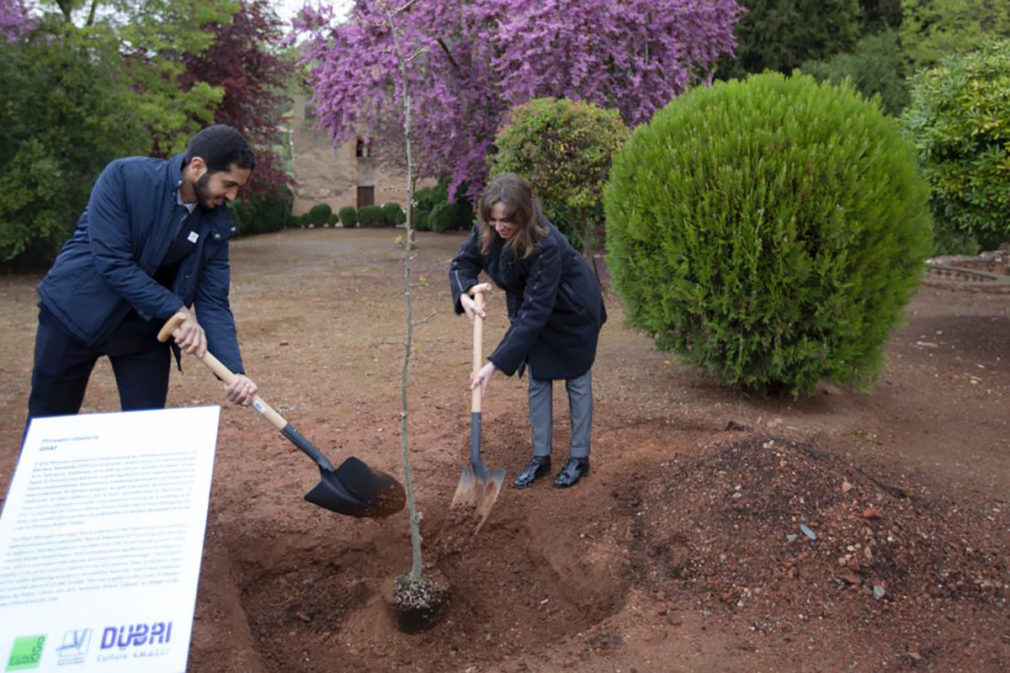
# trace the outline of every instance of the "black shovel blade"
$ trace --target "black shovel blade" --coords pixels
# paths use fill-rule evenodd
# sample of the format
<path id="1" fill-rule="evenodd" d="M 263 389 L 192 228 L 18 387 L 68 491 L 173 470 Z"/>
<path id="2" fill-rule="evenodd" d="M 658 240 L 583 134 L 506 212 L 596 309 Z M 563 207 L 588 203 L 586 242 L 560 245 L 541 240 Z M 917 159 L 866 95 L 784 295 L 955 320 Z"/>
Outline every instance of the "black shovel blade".
<path id="1" fill-rule="evenodd" d="M 355 517 L 386 517 L 403 510 L 406 502 L 406 495 L 403 486 L 387 473 L 371 469 L 368 465 L 355 457 L 348 458 L 335 470 L 332 464 L 308 439 L 288 423 L 281 431 L 284 436 L 315 461 L 320 470 L 321 482 L 304 496 L 307 501 L 334 512 Z"/>
<path id="2" fill-rule="evenodd" d="M 384 472 L 373 470 L 362 461 L 354 457 L 349 457 L 335 471 L 320 467 L 321 481 L 304 496 L 308 502 L 340 514 L 362 518 L 378 518 L 390 516 L 403 510 L 406 502 L 406 495 L 403 486 L 395 479 Z"/>

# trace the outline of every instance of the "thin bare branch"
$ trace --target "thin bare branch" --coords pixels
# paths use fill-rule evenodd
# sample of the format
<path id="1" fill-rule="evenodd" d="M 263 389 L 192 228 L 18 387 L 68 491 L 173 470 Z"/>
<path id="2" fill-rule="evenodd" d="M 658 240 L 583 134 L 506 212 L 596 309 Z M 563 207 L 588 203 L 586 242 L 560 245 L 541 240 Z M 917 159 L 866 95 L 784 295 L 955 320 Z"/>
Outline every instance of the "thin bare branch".
<path id="1" fill-rule="evenodd" d="M 413 322 L 413 326 L 416 327 L 424 324 L 428 322 L 437 315 L 437 311 L 431 313 L 424 318 L 418 321 Z"/>
<path id="2" fill-rule="evenodd" d="M 418 0 L 410 0 L 397 9 L 390 11 L 391 16 L 395 16 L 405 11 L 411 7 Z"/>
<path id="3" fill-rule="evenodd" d="M 461 70 L 457 62 L 450 51 L 444 40 L 440 36 L 437 40 L 439 44 L 447 56 L 450 62 L 457 71 Z"/>
<path id="4" fill-rule="evenodd" d="M 404 60 L 408 63 L 410 63 L 416 58 L 429 50 L 427 46 L 425 46 L 420 48 L 411 55 Z"/>

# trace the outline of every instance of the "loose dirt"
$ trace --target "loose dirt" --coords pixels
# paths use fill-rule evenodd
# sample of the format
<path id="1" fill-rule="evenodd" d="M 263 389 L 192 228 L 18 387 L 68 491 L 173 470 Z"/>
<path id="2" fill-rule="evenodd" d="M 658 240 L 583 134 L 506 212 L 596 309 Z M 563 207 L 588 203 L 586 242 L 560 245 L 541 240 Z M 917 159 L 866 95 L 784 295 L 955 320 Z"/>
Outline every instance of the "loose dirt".
<path id="1" fill-rule="evenodd" d="M 704 373 L 655 350 L 647 338 L 622 326 L 621 303 L 611 292 L 595 370 L 593 472 L 573 490 L 553 489 L 547 478 L 522 492 L 506 487 L 480 532 L 474 536 L 472 517 L 448 507 L 469 448 L 470 327 L 450 306 L 445 272 L 463 237 L 420 233 L 414 267 L 414 336 L 409 394 L 409 453 L 417 486 L 426 574 L 449 587 L 446 603 L 431 629 L 403 633 L 390 607 L 395 578 L 411 570 L 407 512 L 382 520 L 352 520 L 312 506 L 301 498 L 319 479 L 315 466 L 253 412 L 226 405 L 218 384 L 201 364 L 186 361 L 171 381 L 170 406 L 223 405 L 189 671 L 195 673 L 459 672 L 652 671 L 967 671 L 985 673 L 1010 670 L 1008 396 L 1010 392 L 1010 305 L 1003 294 L 924 285 L 887 348 L 888 364 L 871 392 L 855 392 L 824 384 L 810 399 L 770 398 L 720 388 Z M 354 454 L 375 467 L 401 476 L 400 377 L 405 329 L 403 257 L 392 230 L 295 230 L 236 241 L 232 247 L 232 299 L 247 369 L 265 398 L 335 462 Z M 4 442 L 0 456 L 0 488 L 5 490 L 15 465 L 26 405 L 35 325 L 35 276 L 0 277 L 0 404 Z M 484 457 L 489 466 L 516 475 L 531 451 L 524 382 L 496 377 L 484 400 Z M 110 368 L 102 362 L 93 376 L 83 412 L 114 411 L 119 405 Z M 560 385 L 555 395 L 555 457 L 558 468 L 567 456 L 567 403 Z M 506 329 L 504 296 L 498 291 L 489 298 L 486 351 Z"/>

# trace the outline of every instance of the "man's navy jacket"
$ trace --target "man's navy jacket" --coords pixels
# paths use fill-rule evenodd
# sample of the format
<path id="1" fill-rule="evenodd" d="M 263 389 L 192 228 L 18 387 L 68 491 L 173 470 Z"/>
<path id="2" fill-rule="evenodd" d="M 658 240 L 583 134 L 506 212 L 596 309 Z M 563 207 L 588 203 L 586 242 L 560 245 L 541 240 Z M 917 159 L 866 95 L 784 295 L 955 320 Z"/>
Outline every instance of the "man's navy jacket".
<path id="1" fill-rule="evenodd" d="M 172 242 L 179 222 L 189 214 L 178 202 L 177 194 L 182 182 L 183 154 L 167 160 L 139 157 L 114 160 L 106 167 L 98 179 L 70 240 L 66 243 L 38 288 L 41 306 L 48 310 L 69 334 L 92 346 L 99 346 L 115 331 L 132 308 L 145 320 L 165 321 L 181 308 L 195 305 L 198 320 L 206 333 L 209 350 L 234 372 L 243 373 L 234 321 L 228 298 L 229 286 L 228 239 L 238 231 L 226 205 L 203 211 L 198 223 L 195 249 L 183 259 L 173 286 L 170 290 L 153 279 Z"/>

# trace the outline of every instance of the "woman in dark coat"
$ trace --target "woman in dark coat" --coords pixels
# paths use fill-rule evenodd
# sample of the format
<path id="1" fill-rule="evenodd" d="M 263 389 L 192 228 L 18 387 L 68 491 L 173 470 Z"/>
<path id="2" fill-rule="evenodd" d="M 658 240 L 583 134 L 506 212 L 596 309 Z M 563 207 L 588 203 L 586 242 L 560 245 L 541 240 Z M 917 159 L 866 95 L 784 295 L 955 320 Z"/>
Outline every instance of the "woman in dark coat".
<path id="1" fill-rule="evenodd" d="M 553 480 L 555 487 L 572 487 L 588 472 L 592 411 L 591 368 L 595 358 L 599 332 L 607 317 L 598 281 L 580 254 L 542 214 L 529 183 L 513 173 L 501 173 L 492 180 L 483 193 L 478 208 L 478 222 L 452 262 L 449 275 L 455 311 L 466 314 L 473 322 L 474 300 L 465 293 L 478 282 L 478 275 L 483 270 L 506 294 L 510 327 L 483 367 L 472 377 L 471 388 L 481 385 L 485 390 L 495 369 L 510 375 L 529 366 L 529 397 L 533 442 L 533 458 L 512 484 L 522 489 L 549 471 L 552 448 L 552 381 L 563 378 L 568 392 L 572 431 L 569 460 Z"/>

